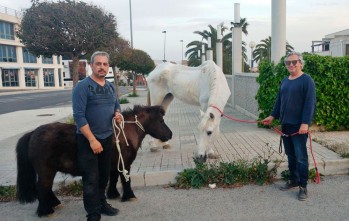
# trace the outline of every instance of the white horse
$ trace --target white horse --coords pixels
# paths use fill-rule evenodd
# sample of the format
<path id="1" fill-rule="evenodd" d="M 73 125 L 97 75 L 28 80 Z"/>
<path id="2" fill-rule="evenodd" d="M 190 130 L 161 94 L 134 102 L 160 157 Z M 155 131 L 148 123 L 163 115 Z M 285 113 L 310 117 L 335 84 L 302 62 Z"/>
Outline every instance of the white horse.
<path id="1" fill-rule="evenodd" d="M 151 105 L 156 105 L 161 104 L 164 98 L 168 93 L 172 93 L 175 97 L 188 104 L 199 106 L 202 118 L 198 126 L 199 132 L 199 143 L 196 149 L 195 158 L 205 161 L 206 157 L 215 158 L 214 150 L 209 145 L 219 133 L 219 127 L 221 119 L 221 113 L 216 109 L 211 106 L 217 106 L 222 112 L 231 93 L 227 82 L 223 72 L 213 61 L 207 61 L 197 67 L 191 67 L 169 63 L 164 63 L 159 65 L 151 72 L 147 78 Z M 160 147 L 168 148 L 168 143 L 162 143 L 159 141 L 154 142 L 154 139 L 150 144 L 152 150 L 162 148 Z"/>

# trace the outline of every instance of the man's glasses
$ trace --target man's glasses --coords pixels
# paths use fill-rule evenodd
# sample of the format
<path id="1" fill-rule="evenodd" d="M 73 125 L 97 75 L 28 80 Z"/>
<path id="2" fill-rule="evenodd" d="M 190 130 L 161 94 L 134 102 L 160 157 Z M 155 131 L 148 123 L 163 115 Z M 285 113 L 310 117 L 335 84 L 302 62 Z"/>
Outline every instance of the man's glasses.
<path id="1" fill-rule="evenodd" d="M 291 65 L 296 65 L 299 60 L 292 60 L 290 61 L 284 61 L 285 65 L 290 66 L 291 62 L 293 64 Z"/>

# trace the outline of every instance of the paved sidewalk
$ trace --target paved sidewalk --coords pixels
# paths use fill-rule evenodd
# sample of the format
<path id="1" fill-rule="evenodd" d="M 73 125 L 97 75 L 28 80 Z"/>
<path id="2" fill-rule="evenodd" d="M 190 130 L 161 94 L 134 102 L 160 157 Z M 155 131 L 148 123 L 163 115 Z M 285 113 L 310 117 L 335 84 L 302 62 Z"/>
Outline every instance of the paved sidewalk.
<path id="1" fill-rule="evenodd" d="M 193 167 L 193 154 L 198 138 L 197 126 L 200 120 L 198 107 L 188 105 L 175 99 L 171 105 L 168 112 L 165 117 L 165 120 L 173 132 L 173 139 L 170 141 L 172 148 L 155 152 L 150 152 L 148 144 L 149 136 L 145 137 L 142 147 L 139 151 L 131 170 L 132 186 L 149 186 L 167 184 L 171 182 L 175 182 L 175 178 L 178 172 L 186 168 Z M 286 161 L 286 157 L 282 154 L 278 154 L 279 140 L 279 135 L 272 130 L 259 128 L 255 124 L 239 123 L 223 118 L 221 122 L 221 133 L 217 140 L 212 144 L 214 149 L 221 157 L 217 160 L 227 162 L 239 159 L 244 159 L 248 160 L 257 157 L 269 157 L 273 160 L 281 160 Z M 16 181 L 16 169 L 15 146 L 18 139 L 23 133 L 45 123 L 56 121 L 65 121 L 71 114 L 71 106 L 56 108 L 42 109 L 31 111 L 21 111 L 0 115 L 0 128 L 1 132 L 0 137 L 0 185 L 14 185 Z M 318 166 L 319 172 L 326 175 L 347 174 L 349 166 L 349 159 L 343 159 L 337 154 L 318 144 L 313 141 L 313 150 Z M 146 104 L 146 90 L 136 90 L 140 97 L 126 97 L 131 103 L 122 105 L 122 108 L 133 107 L 134 104 Z M 227 106 L 224 111 L 227 115 L 233 116 L 240 119 L 249 119 L 248 117 Z M 56 184 L 64 180 L 71 180 L 71 176 L 60 174 L 55 179 Z M 283 162 L 279 168 L 278 173 L 286 169 L 287 162 Z M 309 156 L 310 168 L 313 168 L 313 162 L 309 151 Z"/>

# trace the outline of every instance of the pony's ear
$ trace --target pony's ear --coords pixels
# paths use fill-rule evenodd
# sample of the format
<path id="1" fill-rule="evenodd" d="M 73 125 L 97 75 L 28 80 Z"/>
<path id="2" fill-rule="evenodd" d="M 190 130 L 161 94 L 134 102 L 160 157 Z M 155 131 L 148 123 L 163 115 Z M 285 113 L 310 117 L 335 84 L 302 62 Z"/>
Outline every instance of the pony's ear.
<path id="1" fill-rule="evenodd" d="M 166 111 L 169 105 L 172 101 L 174 98 L 174 97 L 172 93 L 168 93 L 164 98 L 161 105 L 164 109 Z"/>

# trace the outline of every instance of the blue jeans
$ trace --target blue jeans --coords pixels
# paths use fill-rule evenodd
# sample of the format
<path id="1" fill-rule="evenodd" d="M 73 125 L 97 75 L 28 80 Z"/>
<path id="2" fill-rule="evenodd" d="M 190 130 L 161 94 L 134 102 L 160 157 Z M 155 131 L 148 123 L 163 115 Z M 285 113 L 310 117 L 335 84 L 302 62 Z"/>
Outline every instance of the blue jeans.
<path id="1" fill-rule="evenodd" d="M 309 165 L 308 162 L 308 157 L 306 144 L 308 138 L 308 134 L 296 134 L 296 135 L 285 137 L 283 137 L 283 141 L 286 154 L 288 158 L 288 166 L 290 174 L 290 181 L 297 183 L 302 187 L 307 187 Z M 300 125 L 282 125 L 282 133 L 289 135 L 295 133 L 299 131 Z"/>
<path id="2" fill-rule="evenodd" d="M 112 136 L 105 139 L 97 139 L 101 144 L 104 150 L 99 154 L 94 154 L 91 148 L 88 140 L 81 134 L 77 134 L 78 158 L 78 163 L 79 169 L 82 173 L 83 191 L 83 197 L 84 207 L 88 214 L 88 216 L 99 215 L 101 209 L 101 205 L 106 202 L 105 190 L 109 179 L 110 168 L 111 164 L 112 137 Z"/>

